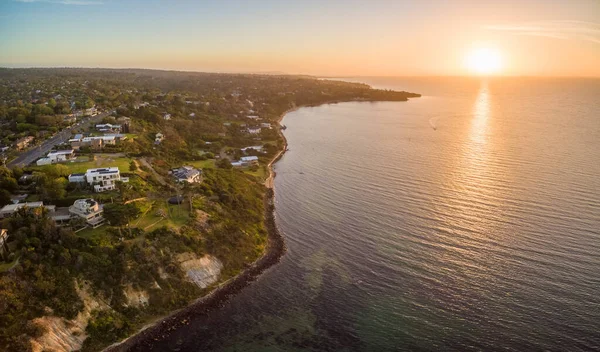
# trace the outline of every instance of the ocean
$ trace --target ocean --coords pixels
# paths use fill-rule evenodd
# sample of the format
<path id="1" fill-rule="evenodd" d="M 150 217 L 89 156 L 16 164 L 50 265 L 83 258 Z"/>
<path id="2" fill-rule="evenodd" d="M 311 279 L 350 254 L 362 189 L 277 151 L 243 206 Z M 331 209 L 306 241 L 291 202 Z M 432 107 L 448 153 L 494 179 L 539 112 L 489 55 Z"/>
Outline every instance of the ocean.
<path id="1" fill-rule="evenodd" d="M 276 221 L 289 248 L 282 261 L 233 298 L 223 308 L 193 322 L 155 345 L 155 351 L 534 351 L 600 351 L 600 79 L 469 78 L 357 78 L 375 87 L 416 92 L 424 96 L 405 102 L 349 102 L 306 108 L 287 114 L 283 121 L 290 149 L 275 166 Z"/>

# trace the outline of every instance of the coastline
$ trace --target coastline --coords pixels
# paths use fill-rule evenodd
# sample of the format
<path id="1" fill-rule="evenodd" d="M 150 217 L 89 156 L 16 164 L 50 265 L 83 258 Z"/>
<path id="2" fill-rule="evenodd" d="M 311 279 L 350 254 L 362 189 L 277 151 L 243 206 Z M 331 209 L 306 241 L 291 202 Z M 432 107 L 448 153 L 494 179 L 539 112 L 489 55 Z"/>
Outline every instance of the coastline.
<path id="1" fill-rule="evenodd" d="M 188 324 L 193 317 L 201 316 L 221 307 L 234 295 L 254 281 L 265 271 L 279 262 L 286 250 L 285 243 L 281 234 L 275 223 L 274 188 L 274 180 L 276 173 L 273 169 L 273 165 L 282 158 L 287 149 L 287 141 L 280 128 L 278 132 L 284 141 L 283 146 L 268 164 L 269 175 L 263 184 L 267 189 L 265 195 L 264 202 L 266 222 L 265 222 L 268 234 L 266 250 L 264 254 L 241 273 L 217 286 L 214 290 L 190 304 L 166 316 L 149 323 L 137 332 L 124 340 L 113 344 L 105 348 L 103 352 L 138 351 L 144 351 L 153 345 L 153 341 L 158 341 L 167 336 L 168 332 Z M 280 115 L 276 122 L 279 124 L 287 114 L 297 110 L 305 106 L 298 106 L 287 110 Z M 325 102 L 328 104 L 333 102 Z"/>
<path id="2" fill-rule="evenodd" d="M 268 235 L 267 247 L 264 254 L 238 275 L 225 281 L 217 286 L 214 290 L 196 300 L 190 304 L 162 317 L 150 322 L 134 334 L 123 340 L 106 347 L 102 352 L 146 351 L 153 346 L 154 342 L 167 338 L 170 332 L 189 323 L 194 317 L 198 317 L 220 308 L 232 297 L 254 281 L 258 279 L 262 273 L 279 262 L 286 250 L 285 242 L 275 222 L 274 187 L 274 180 L 276 173 L 273 169 L 273 165 L 282 158 L 288 147 L 288 143 L 280 127 L 277 131 L 283 140 L 283 146 L 268 164 L 269 175 L 263 184 L 267 188 L 264 199 L 265 215 L 265 223 Z M 346 101 L 332 100 L 320 103 L 295 106 L 283 112 L 276 121 L 279 126 L 286 115 L 301 108 L 355 101 L 362 102 L 372 102 L 380 100 L 352 100 Z"/>

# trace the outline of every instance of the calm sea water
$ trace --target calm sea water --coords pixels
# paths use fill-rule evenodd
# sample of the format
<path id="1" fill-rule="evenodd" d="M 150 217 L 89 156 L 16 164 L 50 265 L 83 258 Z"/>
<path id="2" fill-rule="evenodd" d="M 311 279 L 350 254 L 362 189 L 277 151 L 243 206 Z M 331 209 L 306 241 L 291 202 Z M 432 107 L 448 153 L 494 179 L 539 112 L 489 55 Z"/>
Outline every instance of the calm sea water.
<path id="1" fill-rule="evenodd" d="M 217 312 L 173 333 L 167 341 L 156 346 L 156 350 L 205 351 L 349 351 L 440 350 L 575 351 L 600 350 L 600 80 L 534 79 L 471 80 L 463 79 L 362 79 L 375 86 L 419 92 L 425 96 L 407 102 L 345 103 L 302 109 L 284 117 L 290 150 L 276 166 L 276 217 L 289 249 L 282 261 Z"/>

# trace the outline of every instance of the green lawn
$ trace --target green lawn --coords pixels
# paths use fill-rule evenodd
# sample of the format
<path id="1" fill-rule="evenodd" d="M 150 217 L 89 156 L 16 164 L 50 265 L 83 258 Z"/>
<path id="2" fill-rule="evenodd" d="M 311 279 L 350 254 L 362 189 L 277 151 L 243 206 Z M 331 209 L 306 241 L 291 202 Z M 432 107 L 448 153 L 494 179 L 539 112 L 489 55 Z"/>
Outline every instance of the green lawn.
<path id="1" fill-rule="evenodd" d="M 254 176 L 258 178 L 258 180 L 262 182 L 263 181 L 265 180 L 268 174 L 267 169 L 266 171 L 266 166 L 262 165 L 260 165 L 257 171 L 251 171 L 247 168 L 243 168 L 242 170 L 246 173 Z"/>
<path id="2" fill-rule="evenodd" d="M 92 161 L 77 162 L 77 161 L 62 163 L 61 164 L 68 167 L 71 173 L 85 173 L 87 169 L 97 168 L 104 167 L 118 167 L 120 172 L 129 172 L 129 166 L 132 159 L 125 157 L 117 157 L 115 158 L 111 156 L 102 154 L 96 154 L 96 159 Z M 43 166 L 38 166 L 33 168 L 36 169 L 42 170 L 45 168 L 53 166 L 51 165 L 47 165 Z"/>
<path id="3" fill-rule="evenodd" d="M 146 231 L 151 231 L 157 228 L 164 226 L 170 227 L 178 229 L 189 221 L 189 204 L 184 202 L 182 205 L 167 205 L 166 202 L 155 202 L 150 209 L 144 209 L 141 217 L 131 222 L 131 226 L 140 228 Z M 165 218 L 157 214 L 160 210 L 168 216 Z"/>
<path id="4" fill-rule="evenodd" d="M 194 161 L 189 161 L 185 162 L 186 166 L 188 164 L 195 167 L 200 169 L 209 168 L 215 168 L 215 160 L 213 159 L 206 159 L 208 160 Z"/>
<path id="5" fill-rule="evenodd" d="M 106 231 L 109 229 L 109 226 L 105 225 L 93 229 L 91 228 L 87 228 L 76 233 L 78 236 L 89 239 L 93 240 L 95 242 L 100 243 L 107 235 Z"/>

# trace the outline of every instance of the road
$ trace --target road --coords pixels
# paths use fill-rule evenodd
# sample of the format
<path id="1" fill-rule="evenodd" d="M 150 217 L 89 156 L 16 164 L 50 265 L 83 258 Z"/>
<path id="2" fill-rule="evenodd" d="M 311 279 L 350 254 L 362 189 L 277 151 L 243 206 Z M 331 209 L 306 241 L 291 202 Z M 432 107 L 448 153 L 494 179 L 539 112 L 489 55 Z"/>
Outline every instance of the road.
<path id="1" fill-rule="evenodd" d="M 16 167 L 22 167 L 26 166 L 47 154 L 50 151 L 57 145 L 67 142 L 75 131 L 88 129 L 91 124 L 95 124 L 101 121 L 104 117 L 108 116 L 114 112 L 113 110 L 96 115 L 96 116 L 84 118 L 81 123 L 69 127 L 64 129 L 51 138 L 45 141 L 41 144 L 19 154 L 19 156 L 6 164 L 9 168 Z"/>

